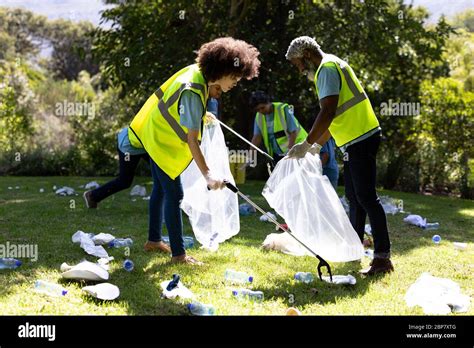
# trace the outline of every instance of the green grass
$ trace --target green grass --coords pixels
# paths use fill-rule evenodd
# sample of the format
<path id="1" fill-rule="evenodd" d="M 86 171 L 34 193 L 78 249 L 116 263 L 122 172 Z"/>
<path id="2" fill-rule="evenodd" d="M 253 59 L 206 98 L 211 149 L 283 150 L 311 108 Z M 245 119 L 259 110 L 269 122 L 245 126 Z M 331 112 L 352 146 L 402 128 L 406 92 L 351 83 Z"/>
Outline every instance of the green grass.
<path id="1" fill-rule="evenodd" d="M 241 218 L 241 233 L 223 244 L 215 254 L 194 247 L 188 253 L 207 263 L 202 268 L 169 264 L 169 255 L 144 253 L 142 247 L 147 238 L 148 214 L 148 202 L 140 199 L 132 202 L 128 189 L 102 202 L 97 210 L 86 210 L 79 186 L 93 180 L 104 183 L 107 178 L 51 177 L 2 177 L 0 181 L 0 243 L 37 244 L 39 252 L 38 262 L 26 261 L 20 269 L 0 271 L 0 314 L 22 315 L 26 314 L 99 315 L 187 315 L 183 301 L 161 299 L 160 281 L 171 279 L 172 273 L 180 273 L 184 284 L 197 295 L 199 301 L 213 304 L 221 315 L 282 315 L 288 307 L 295 306 L 308 315 L 423 315 L 421 308 L 408 308 L 403 298 L 409 286 L 424 272 L 456 281 L 461 287 L 463 293 L 473 297 L 473 249 L 474 202 L 453 198 L 424 196 L 383 190 L 379 193 L 403 200 L 405 211 L 421 215 L 442 225 L 436 233 L 442 235 L 441 245 L 434 245 L 431 240 L 433 233 L 402 223 L 403 214 L 388 215 L 395 272 L 389 275 L 365 279 L 356 274 L 359 269 L 368 265 L 369 260 L 364 258 L 361 263 L 332 264 L 334 274 L 354 274 L 358 283 L 352 287 L 339 286 L 316 281 L 311 284 L 296 283 L 292 278 L 296 271 L 316 272 L 317 261 L 311 257 L 295 257 L 276 252 L 264 252 L 260 246 L 266 235 L 275 231 L 272 224 L 258 221 L 259 214 Z M 129 274 L 120 267 L 124 259 L 123 250 L 107 250 L 117 260 L 112 264 L 110 282 L 120 287 L 121 295 L 117 301 L 105 302 L 81 295 L 82 282 L 62 282 L 59 269 L 62 262 L 74 264 L 84 259 L 96 261 L 71 241 L 71 236 L 78 230 L 95 233 L 111 233 L 118 237 L 131 237 L 134 241 L 130 257 L 135 263 L 135 270 Z M 223 273 L 228 267 L 251 273 L 256 278 L 250 288 L 264 292 L 265 300 L 259 304 L 238 301 L 230 297 L 232 286 L 223 282 Z M 70 291 L 64 298 L 53 298 L 35 293 L 31 288 L 37 278 L 61 283 Z M 260 194 L 264 182 L 250 182 L 239 187 L 266 210 L 270 209 Z M 52 185 L 74 187 L 80 196 L 64 197 L 55 196 Z M 456 241 L 469 242 L 467 251 L 458 251 L 451 244 Z M 138 178 L 135 183 L 146 184 L 149 193 L 151 186 L 150 178 Z M 193 234 L 185 217 L 185 235 Z M 75 208 L 71 209 L 71 200 L 75 200 Z M 468 315 L 474 314 L 472 305 Z M 38 191 L 44 187 L 44 194 Z"/>

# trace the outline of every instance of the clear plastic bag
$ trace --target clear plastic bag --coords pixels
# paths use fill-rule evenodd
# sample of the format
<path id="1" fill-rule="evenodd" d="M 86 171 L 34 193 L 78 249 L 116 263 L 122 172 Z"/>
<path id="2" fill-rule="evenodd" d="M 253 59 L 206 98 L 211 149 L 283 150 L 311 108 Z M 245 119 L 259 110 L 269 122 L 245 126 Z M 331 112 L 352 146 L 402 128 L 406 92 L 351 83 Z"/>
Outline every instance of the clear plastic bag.
<path id="1" fill-rule="evenodd" d="M 219 190 L 208 190 L 206 182 L 195 162 L 193 161 L 181 175 L 181 179 L 184 192 L 184 197 L 181 204 L 183 210 L 189 217 L 196 238 L 204 248 L 215 251 L 219 244 L 235 235 L 240 231 L 239 208 L 237 195 L 227 188 Z M 201 148 L 207 164 L 212 173 L 217 177 L 226 180 L 235 185 L 230 169 L 228 151 L 221 127 L 216 121 L 204 126 Z"/>
<path id="2" fill-rule="evenodd" d="M 285 220 L 293 234 L 316 253 L 328 261 L 335 262 L 344 262 L 362 259 L 363 253 L 363 247 L 359 238 L 352 226 L 339 199 L 328 178 L 322 175 L 322 168 L 319 156 L 308 153 L 301 159 L 290 159 L 286 157 L 278 163 L 266 184 L 262 193 L 272 208 Z"/>

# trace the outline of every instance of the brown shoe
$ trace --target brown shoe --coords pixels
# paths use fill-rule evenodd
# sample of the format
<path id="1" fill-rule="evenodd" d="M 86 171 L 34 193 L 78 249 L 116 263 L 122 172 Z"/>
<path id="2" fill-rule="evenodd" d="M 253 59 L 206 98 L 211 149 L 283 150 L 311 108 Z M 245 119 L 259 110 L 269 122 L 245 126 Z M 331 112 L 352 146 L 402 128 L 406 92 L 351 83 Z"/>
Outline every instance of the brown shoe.
<path id="1" fill-rule="evenodd" d="M 370 237 L 365 239 L 364 238 L 363 244 L 364 248 L 369 248 L 373 246 L 373 241 Z"/>
<path id="2" fill-rule="evenodd" d="M 155 251 L 159 251 L 167 253 L 171 253 L 171 249 L 170 246 L 162 241 L 159 242 L 147 241 L 144 246 L 144 251 L 149 252 Z"/>
<path id="3" fill-rule="evenodd" d="M 86 203 L 87 208 L 93 209 L 97 208 L 98 203 L 94 201 L 91 195 L 91 190 L 84 192 L 83 196 Z"/>
<path id="4" fill-rule="evenodd" d="M 370 276 L 378 274 L 387 273 L 394 271 L 393 263 L 389 260 L 391 259 L 379 258 L 374 258 L 370 264 L 370 267 L 359 272 L 363 275 Z"/>
<path id="5" fill-rule="evenodd" d="M 172 257 L 171 260 L 172 263 L 183 263 L 188 264 L 201 266 L 205 264 L 204 263 L 199 261 L 192 257 L 188 255 L 184 254 L 185 255 L 176 256 Z"/>

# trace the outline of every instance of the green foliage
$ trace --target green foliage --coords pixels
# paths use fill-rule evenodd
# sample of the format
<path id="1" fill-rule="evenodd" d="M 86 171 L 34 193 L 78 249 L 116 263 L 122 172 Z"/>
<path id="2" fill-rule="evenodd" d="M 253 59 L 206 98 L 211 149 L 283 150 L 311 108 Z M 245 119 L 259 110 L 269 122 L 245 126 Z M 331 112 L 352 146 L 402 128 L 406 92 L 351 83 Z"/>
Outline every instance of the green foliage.
<path id="1" fill-rule="evenodd" d="M 106 1 L 117 6 L 103 13 L 103 19 L 113 22 L 112 29 L 97 30 L 94 52 L 105 66 L 104 72 L 114 84 L 123 88 L 124 95 L 132 96 L 134 111 L 138 110 L 147 97 L 173 73 L 182 67 L 194 61 L 196 49 L 202 44 L 217 37 L 230 35 L 254 44 L 261 52 L 262 69 L 258 80 L 241 83 L 223 98 L 224 111 L 223 118 L 239 132 L 250 137 L 254 117 L 247 105 L 249 93 L 256 88 L 266 90 L 276 99 L 294 104 L 297 116 L 304 126 L 310 127 L 318 109 L 311 83 L 297 73 L 284 56 L 291 40 L 300 35 L 313 35 L 326 52 L 335 54 L 349 61 L 364 85 L 376 110 L 381 103 L 386 101 L 419 102 L 420 81 L 448 75 L 448 65 L 442 58 L 442 50 L 452 29 L 443 19 L 433 29 L 423 25 L 427 15 L 425 11 L 405 5 L 402 0 L 356 2 L 324 1 L 303 2 L 299 1 L 220 1 L 199 1 L 192 4 L 186 1 L 160 2 L 136 1 Z M 394 187 L 402 170 L 402 163 L 414 153 L 416 133 L 415 122 L 409 118 L 380 118 L 387 142 L 382 146 L 386 156 L 387 175 L 384 183 L 387 188 Z M 233 142 L 233 147 L 242 147 L 242 142 Z"/>
<path id="2" fill-rule="evenodd" d="M 469 186 L 468 180 L 470 173 L 468 159 L 474 156 L 474 108 L 474 93 L 464 90 L 461 83 L 449 78 L 437 79 L 434 84 L 429 81 L 423 82 L 421 99 L 422 111 L 416 126 L 420 129 L 419 138 L 420 150 L 416 155 L 420 157 L 421 185 L 431 185 L 436 189 L 440 189 L 446 186 L 451 186 L 451 189 L 459 188 L 463 197 L 473 197 L 474 188 Z"/>

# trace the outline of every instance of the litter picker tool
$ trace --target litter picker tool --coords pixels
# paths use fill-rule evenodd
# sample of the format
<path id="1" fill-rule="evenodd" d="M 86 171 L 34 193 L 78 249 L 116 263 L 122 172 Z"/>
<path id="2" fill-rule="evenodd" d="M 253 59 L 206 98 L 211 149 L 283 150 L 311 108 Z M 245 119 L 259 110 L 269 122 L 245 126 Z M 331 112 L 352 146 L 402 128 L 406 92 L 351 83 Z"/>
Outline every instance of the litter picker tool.
<path id="1" fill-rule="evenodd" d="M 218 119 L 216 118 L 217 121 L 224 127 L 235 135 L 253 148 L 258 152 L 265 156 L 273 165 L 274 159 L 270 155 L 259 148 L 235 131 L 224 123 Z M 269 174 L 270 176 L 271 174 L 271 168 L 270 163 L 267 162 L 267 166 Z"/>
<path id="2" fill-rule="evenodd" d="M 304 247 L 319 260 L 319 263 L 317 269 L 319 277 L 322 281 L 322 268 L 325 267 L 327 268 L 330 278 L 332 283 L 332 274 L 330 265 L 321 257 L 318 255 L 301 241 L 296 237 L 286 228 L 280 224 L 277 220 L 272 218 L 272 217 L 267 215 L 265 211 L 262 209 L 246 196 L 241 193 L 239 189 L 228 181 L 224 181 L 227 188 L 236 193 L 243 199 L 264 215 L 268 216 L 268 219 L 281 229 L 292 237 L 299 243 Z"/>

